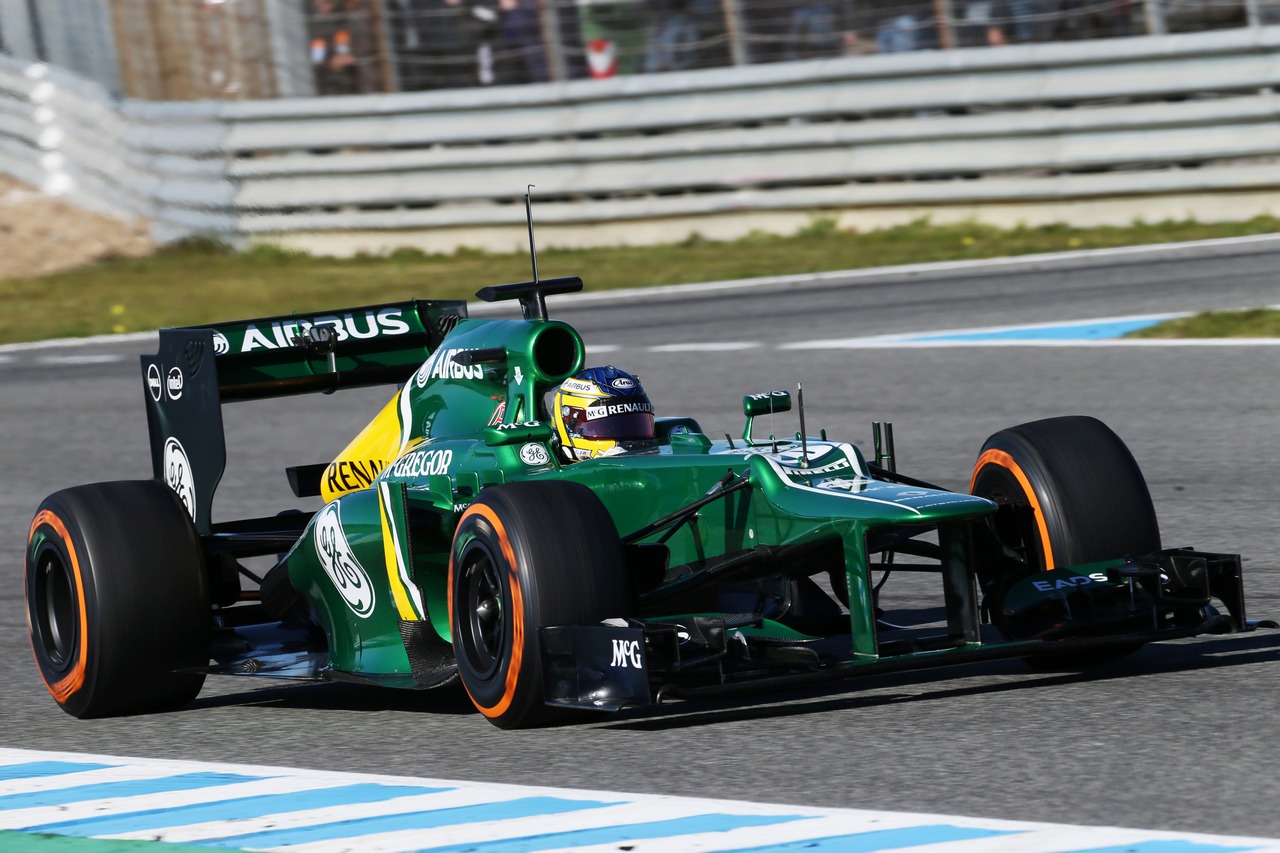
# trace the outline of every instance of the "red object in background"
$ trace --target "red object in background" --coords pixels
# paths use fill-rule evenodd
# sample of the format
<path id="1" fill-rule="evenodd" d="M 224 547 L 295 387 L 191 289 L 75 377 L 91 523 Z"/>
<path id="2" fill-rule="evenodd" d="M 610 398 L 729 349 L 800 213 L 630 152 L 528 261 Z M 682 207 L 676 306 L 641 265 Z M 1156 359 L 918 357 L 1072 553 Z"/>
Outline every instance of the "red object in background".
<path id="1" fill-rule="evenodd" d="M 617 73 L 617 47 L 614 41 L 606 39 L 593 39 L 587 41 L 586 59 L 591 78 L 600 79 L 614 77 Z"/>

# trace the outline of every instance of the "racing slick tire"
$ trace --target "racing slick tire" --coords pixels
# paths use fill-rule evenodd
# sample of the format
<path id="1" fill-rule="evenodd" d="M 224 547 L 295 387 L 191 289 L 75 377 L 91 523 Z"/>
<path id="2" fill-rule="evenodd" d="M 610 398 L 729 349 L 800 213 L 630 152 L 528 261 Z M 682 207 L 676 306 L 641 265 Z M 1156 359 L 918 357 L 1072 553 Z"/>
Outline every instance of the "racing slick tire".
<path id="1" fill-rule="evenodd" d="M 1121 439 L 1101 421 L 1087 416 L 1068 416 L 1035 421 L 998 431 L 984 443 L 972 472 L 970 492 L 1000 503 L 1030 508 L 1030 512 L 997 516 L 992 529 L 1006 553 L 1015 555 L 1022 568 L 1017 577 L 1060 567 L 1158 551 L 1161 546 L 1159 528 L 1149 491 L 1137 463 Z M 1070 666 L 1086 665 L 1113 659 L 1136 649 L 1135 645 L 1085 654 L 1053 655 L 1044 660 L 1028 657 L 1028 663 Z M 989 602 L 994 622 L 1008 636 L 998 617 L 1002 592 L 996 589 L 995 602 Z"/>
<path id="2" fill-rule="evenodd" d="M 582 484 L 559 481 L 509 483 L 485 488 L 461 516 L 454 535 L 448 579 L 450 626 L 460 678 L 474 704 L 491 722 L 502 728 L 523 728 L 552 722 L 566 713 L 545 704 L 539 628 L 558 625 L 593 623 L 611 617 L 627 616 L 634 608 L 634 596 L 625 568 L 622 545 L 613 520 L 597 496 Z"/>
<path id="3" fill-rule="evenodd" d="M 167 710 L 188 704 L 200 691 L 205 675 L 180 670 L 208 665 L 211 651 L 211 604 L 198 537 L 188 513 L 177 495 L 159 480 L 96 483 L 62 490 L 44 499 L 31 524 L 25 557 L 24 585 L 31 642 L 40 673 L 49 692 L 66 713 L 82 718 Z"/>
<path id="4" fill-rule="evenodd" d="M 1014 534 L 1001 538 L 1026 554 L 1028 567 L 1038 572 L 1130 554 L 1146 554 L 1160 549 L 1159 527 L 1148 489 L 1137 463 L 1121 439 L 1101 421 L 1087 416 L 1066 416 L 1036 421 L 1001 430 L 986 440 L 973 470 L 970 492 L 1003 503 L 1029 504 L 1035 511 L 1033 529 L 1000 531 Z"/>

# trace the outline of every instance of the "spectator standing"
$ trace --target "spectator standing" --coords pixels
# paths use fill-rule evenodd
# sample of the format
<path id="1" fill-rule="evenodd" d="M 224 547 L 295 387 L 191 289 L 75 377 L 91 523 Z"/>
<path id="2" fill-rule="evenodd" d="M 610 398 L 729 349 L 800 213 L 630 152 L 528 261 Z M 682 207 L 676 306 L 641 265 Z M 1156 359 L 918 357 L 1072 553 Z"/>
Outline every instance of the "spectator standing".
<path id="1" fill-rule="evenodd" d="M 1127 36 L 1132 34 L 1134 20 L 1134 6 L 1131 0 L 1111 0 L 1099 7 L 1097 11 L 1098 20 L 1096 24 L 1097 28 L 1096 37 L 1118 37 Z"/>
<path id="2" fill-rule="evenodd" d="M 361 0 L 347 0 L 340 6 L 333 0 L 313 0 L 310 12 L 310 55 L 317 91 L 321 95 L 361 94 L 376 91 L 378 87 L 371 24 L 368 11 Z"/>
<path id="3" fill-rule="evenodd" d="M 422 22 L 419 32 L 423 39 L 423 64 L 426 71 L 423 88 L 442 89 L 467 87 L 479 84 L 478 56 L 481 34 L 481 22 L 477 20 L 470 5 L 462 0 L 421 0 Z"/>
<path id="4" fill-rule="evenodd" d="M 420 0 L 386 0 L 388 13 L 388 29 L 395 54 L 400 91 L 414 91 L 428 88 L 430 77 L 425 54 L 426 40 L 425 31 L 426 23 Z"/>
<path id="5" fill-rule="evenodd" d="M 651 23 L 641 70 L 646 73 L 655 73 L 682 70 L 691 66 L 698 41 L 698 33 L 690 7 L 690 0 L 649 0 Z"/>
<path id="6" fill-rule="evenodd" d="M 839 56 L 844 50 L 845 33 L 852 32 L 851 17 L 845 3 L 834 0 L 818 0 L 799 7 L 792 15 L 787 40 L 786 60 L 791 61 Z"/>
<path id="7" fill-rule="evenodd" d="M 727 64 L 728 59 L 723 37 L 725 28 L 720 0 L 649 0 L 647 7 L 650 23 L 640 70 L 647 73 L 679 70 Z"/>
<path id="8" fill-rule="evenodd" d="M 691 0 L 690 11 L 696 29 L 698 42 L 693 61 L 694 67 L 720 67 L 730 64 L 730 58 L 724 7 L 722 0 Z"/>
<path id="9" fill-rule="evenodd" d="M 1008 29 L 1012 41 L 1019 43 L 1043 42 L 1050 39 L 1052 11 L 1050 7 L 1051 0 L 1007 0 L 1007 6 L 1010 18 Z"/>
<path id="10" fill-rule="evenodd" d="M 1009 43 L 1009 34 L 1007 28 L 1008 14 L 1001 0 L 969 0 L 964 9 L 964 13 L 957 29 L 957 42 L 959 47 L 997 46 Z"/>
<path id="11" fill-rule="evenodd" d="M 483 1 L 472 6 L 471 11 L 476 23 L 476 36 L 477 44 L 476 67 L 477 82 L 483 85 L 491 85 L 496 82 L 495 67 L 495 47 L 499 44 L 501 31 L 500 20 L 500 9 Z"/>
<path id="12" fill-rule="evenodd" d="M 497 84 L 547 83 L 549 77 L 546 57 L 542 41 L 541 23 L 536 0 L 499 0 L 500 20 L 499 48 L 495 64 Z"/>
<path id="13" fill-rule="evenodd" d="M 876 20 L 876 40 L 877 52 L 887 54 L 934 48 L 938 45 L 937 35 L 933 22 L 933 3 L 919 0 L 871 0 L 872 13 Z"/>
<path id="14" fill-rule="evenodd" d="M 320 95 L 344 94 L 354 90 L 349 81 L 348 58 L 342 51 L 349 48 L 350 35 L 345 26 L 345 16 L 339 13 L 335 0 L 312 0 L 309 15 L 310 44 L 309 50 L 316 90 Z"/>

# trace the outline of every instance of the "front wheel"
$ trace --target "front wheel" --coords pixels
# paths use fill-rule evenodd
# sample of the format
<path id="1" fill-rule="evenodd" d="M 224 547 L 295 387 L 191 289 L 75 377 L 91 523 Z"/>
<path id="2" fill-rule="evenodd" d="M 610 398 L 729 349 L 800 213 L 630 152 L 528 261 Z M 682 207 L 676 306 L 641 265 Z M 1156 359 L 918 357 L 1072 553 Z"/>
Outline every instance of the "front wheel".
<path id="1" fill-rule="evenodd" d="M 1031 422 L 996 432 L 985 442 L 973 469 L 970 492 L 1000 503 L 1031 507 L 1034 513 L 1025 524 L 1011 524 L 997 530 L 1003 544 L 1020 554 L 1031 572 L 1125 556 L 1146 554 L 1160 549 L 1160 536 L 1154 508 L 1141 470 L 1123 441 L 1101 421 L 1087 416 L 1067 416 Z"/>
<path id="2" fill-rule="evenodd" d="M 1025 639 L 1050 626 L 1059 615 L 1052 609 L 1015 614 L 1013 605 L 1006 606 L 1006 595 L 1015 584 L 1037 573 L 1105 560 L 1150 554 L 1161 549 L 1159 529 L 1149 491 L 1137 463 L 1121 439 L 1101 421 L 1087 416 L 1068 416 L 1035 421 L 999 431 L 986 440 L 973 469 L 970 492 L 1002 505 L 990 525 L 1006 570 L 987 584 L 987 604 L 994 623 L 1008 639 Z M 1083 654 L 1050 657 L 1046 663 L 1063 665 L 1084 665 L 1112 659 L 1134 650 L 1133 645 Z"/>
<path id="3" fill-rule="evenodd" d="M 205 676 L 180 670 L 208 665 L 211 647 L 211 602 L 197 534 L 181 500 L 159 480 L 99 483 L 62 490 L 45 499 L 32 521 L 26 551 L 24 583 L 30 636 L 36 661 L 47 689 L 65 712 L 83 718 L 162 710 L 187 704 L 198 694 Z"/>
<path id="4" fill-rule="evenodd" d="M 486 488 L 461 515 L 454 537 L 449 568 L 449 607 L 451 631 L 460 677 L 475 706 L 494 724 L 506 729 L 539 725 L 555 719 L 556 710 L 545 705 L 539 628 L 557 625 L 588 624 L 631 613 L 635 598 L 626 573 L 621 542 L 609 513 L 593 492 L 580 484 L 558 481 L 512 483 Z"/>

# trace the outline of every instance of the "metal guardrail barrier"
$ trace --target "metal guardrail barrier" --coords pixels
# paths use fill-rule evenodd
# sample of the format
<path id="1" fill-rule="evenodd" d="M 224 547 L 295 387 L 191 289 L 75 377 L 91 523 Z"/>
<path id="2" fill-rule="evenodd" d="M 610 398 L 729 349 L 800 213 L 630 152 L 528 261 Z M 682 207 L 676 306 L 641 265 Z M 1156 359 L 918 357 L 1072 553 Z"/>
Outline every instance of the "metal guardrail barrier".
<path id="1" fill-rule="evenodd" d="M 261 101 L 156 103 L 112 98 L 99 86 L 58 69 L 0 58 L 0 170 L 95 209 L 148 219 L 160 240 L 201 233 L 233 241 L 311 233 L 416 231 L 511 225 L 521 217 L 512 204 L 526 184 L 536 184 L 540 222 L 577 225 L 770 211 L 815 212 L 894 207 L 929 207 L 1273 190 L 1280 184 L 1280 99 L 1280 26 L 1210 33 L 839 59 L 480 90 Z"/>

